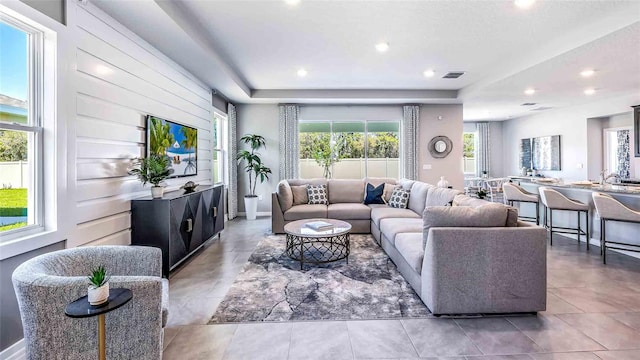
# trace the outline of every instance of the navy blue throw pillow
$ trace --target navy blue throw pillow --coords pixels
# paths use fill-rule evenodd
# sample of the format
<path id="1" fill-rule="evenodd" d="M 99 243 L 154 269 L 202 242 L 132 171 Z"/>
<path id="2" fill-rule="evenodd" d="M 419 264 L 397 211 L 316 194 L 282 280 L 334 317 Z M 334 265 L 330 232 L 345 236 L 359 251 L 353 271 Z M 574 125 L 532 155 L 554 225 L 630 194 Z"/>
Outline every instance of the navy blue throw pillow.
<path id="1" fill-rule="evenodd" d="M 367 183 L 366 190 L 366 196 L 363 204 L 384 204 L 383 196 L 384 188 L 384 183 L 383 183 L 376 187 L 369 183 Z"/>

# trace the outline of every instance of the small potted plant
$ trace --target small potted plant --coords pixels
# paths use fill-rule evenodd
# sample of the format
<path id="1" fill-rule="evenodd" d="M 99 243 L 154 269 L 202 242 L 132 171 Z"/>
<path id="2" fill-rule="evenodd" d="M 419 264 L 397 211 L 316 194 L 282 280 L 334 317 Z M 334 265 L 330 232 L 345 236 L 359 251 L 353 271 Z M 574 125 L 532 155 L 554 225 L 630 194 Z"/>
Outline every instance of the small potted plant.
<path id="1" fill-rule="evenodd" d="M 479 199 L 485 199 L 485 198 L 487 195 L 487 191 L 484 189 L 479 189 L 476 194 Z"/>
<path id="2" fill-rule="evenodd" d="M 151 192 L 152 194 L 152 198 L 162 198 L 164 188 L 159 184 L 163 181 L 175 171 L 170 166 L 170 159 L 164 155 L 151 154 L 145 158 L 139 158 L 134 160 L 134 167 L 128 174 L 137 176 L 144 186 L 148 183 L 152 184 Z"/>
<path id="3" fill-rule="evenodd" d="M 249 145 L 251 150 L 240 150 L 237 156 L 238 163 L 246 162 L 244 169 L 248 173 L 249 181 L 249 193 L 244 197 L 246 216 L 248 220 L 255 220 L 257 211 L 258 197 L 255 192 L 258 179 L 259 178 L 261 183 L 268 179 L 270 174 L 272 173 L 271 169 L 267 167 L 263 164 L 258 152 L 259 148 L 266 147 L 265 137 L 254 134 L 248 134 L 243 136 L 239 141 Z"/>
<path id="4" fill-rule="evenodd" d="M 97 268 L 93 269 L 91 274 L 88 278 L 90 284 L 88 288 L 88 300 L 90 304 L 94 306 L 104 304 L 108 300 L 109 294 L 109 281 L 108 283 L 110 277 L 106 275 L 106 271 L 104 266 L 98 266 Z"/>

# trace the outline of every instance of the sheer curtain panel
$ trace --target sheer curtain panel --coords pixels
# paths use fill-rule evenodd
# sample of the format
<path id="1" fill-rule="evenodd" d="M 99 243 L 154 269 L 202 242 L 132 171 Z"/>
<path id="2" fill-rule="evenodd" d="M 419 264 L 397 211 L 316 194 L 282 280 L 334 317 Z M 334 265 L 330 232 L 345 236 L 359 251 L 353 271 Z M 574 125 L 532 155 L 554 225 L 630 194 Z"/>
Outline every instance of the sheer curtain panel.
<path id="1" fill-rule="evenodd" d="M 237 125 L 236 107 L 230 103 L 228 105 L 228 114 L 229 148 L 229 157 L 228 161 L 229 165 L 229 175 L 228 198 L 228 215 L 229 221 L 237 216 L 238 208 L 238 167 L 236 158 L 237 156 L 237 135 L 236 131 Z"/>
<path id="2" fill-rule="evenodd" d="M 416 180 L 418 179 L 418 143 L 419 125 L 420 119 L 419 115 L 420 105 L 408 105 L 403 107 L 402 134 L 402 177 L 409 179 Z"/>
<path id="3" fill-rule="evenodd" d="M 279 176 L 280 180 L 285 179 L 297 179 L 299 176 L 299 131 L 298 127 L 299 105 L 279 105 L 279 149 L 280 159 Z"/>

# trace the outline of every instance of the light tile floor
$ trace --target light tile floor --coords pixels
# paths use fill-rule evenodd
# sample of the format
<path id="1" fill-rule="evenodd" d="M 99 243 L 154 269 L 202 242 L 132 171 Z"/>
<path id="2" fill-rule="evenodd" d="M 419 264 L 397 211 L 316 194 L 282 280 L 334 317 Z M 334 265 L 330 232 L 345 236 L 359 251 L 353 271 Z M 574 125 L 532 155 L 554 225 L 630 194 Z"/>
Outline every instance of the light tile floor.
<path id="1" fill-rule="evenodd" d="M 270 218 L 260 218 L 254 222 L 241 219 L 228 222 L 221 238 L 210 241 L 203 250 L 170 276 L 170 313 L 165 335 L 164 360 L 219 359 L 392 359 L 507 360 L 640 360 L 640 260 L 610 252 L 607 265 L 602 265 L 598 247 L 593 246 L 588 254 L 584 244 L 578 247 L 576 240 L 554 236 L 554 247 L 548 247 L 548 293 L 547 310 L 535 316 L 464 319 L 424 319 L 258 323 L 205 325 L 262 237 L 269 232 Z"/>

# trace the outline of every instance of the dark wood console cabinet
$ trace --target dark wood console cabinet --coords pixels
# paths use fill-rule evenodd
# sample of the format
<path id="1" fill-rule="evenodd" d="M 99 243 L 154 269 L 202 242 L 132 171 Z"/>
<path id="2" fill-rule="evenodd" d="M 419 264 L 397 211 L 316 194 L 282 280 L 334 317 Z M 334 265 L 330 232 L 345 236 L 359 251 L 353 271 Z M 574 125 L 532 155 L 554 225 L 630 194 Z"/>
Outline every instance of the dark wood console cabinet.
<path id="1" fill-rule="evenodd" d="M 150 196 L 132 200 L 131 205 L 131 245 L 155 246 L 162 250 L 163 266 L 163 276 L 168 277 L 169 272 L 202 246 L 208 240 L 224 229 L 223 184 L 209 187 L 198 187 L 195 192 L 185 194 L 183 190 L 166 193 L 162 199 L 152 199 Z"/>

